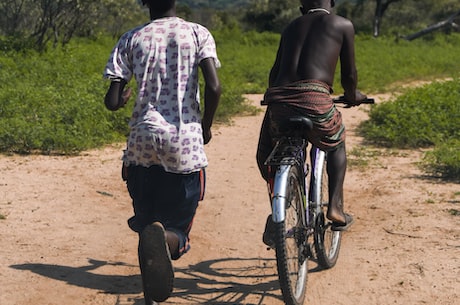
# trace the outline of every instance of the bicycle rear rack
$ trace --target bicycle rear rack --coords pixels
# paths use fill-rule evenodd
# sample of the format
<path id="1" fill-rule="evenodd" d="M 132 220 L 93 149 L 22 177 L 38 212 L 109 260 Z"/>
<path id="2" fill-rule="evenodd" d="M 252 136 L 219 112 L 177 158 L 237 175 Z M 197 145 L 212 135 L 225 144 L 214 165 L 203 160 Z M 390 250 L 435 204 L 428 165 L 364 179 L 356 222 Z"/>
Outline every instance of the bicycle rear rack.
<path id="1" fill-rule="evenodd" d="M 277 141 L 275 146 L 270 154 L 267 158 L 264 164 L 273 166 L 274 165 L 302 165 L 304 161 L 305 157 L 305 149 L 308 143 L 305 139 L 294 138 L 288 137 L 283 137 Z"/>

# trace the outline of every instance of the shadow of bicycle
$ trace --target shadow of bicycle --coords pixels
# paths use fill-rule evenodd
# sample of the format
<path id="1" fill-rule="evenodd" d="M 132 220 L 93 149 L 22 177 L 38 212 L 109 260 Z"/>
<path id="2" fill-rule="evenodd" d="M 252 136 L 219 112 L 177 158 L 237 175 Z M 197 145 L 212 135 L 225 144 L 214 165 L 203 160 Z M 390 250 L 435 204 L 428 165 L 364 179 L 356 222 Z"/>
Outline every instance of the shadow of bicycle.
<path id="1" fill-rule="evenodd" d="M 273 259 L 261 258 L 225 258 L 206 261 L 183 268 L 176 268 L 176 274 L 175 287 L 173 295 L 165 304 L 219 304 L 223 305 L 228 304 L 250 305 L 255 304 L 267 304 L 269 299 L 281 301 L 281 297 L 276 270 L 276 261 Z"/>
<path id="2" fill-rule="evenodd" d="M 280 300 L 280 294 L 276 271 L 276 263 L 274 259 L 258 258 L 225 258 L 221 259 L 209 260 L 185 267 L 175 267 L 174 292 L 170 299 L 162 304 L 238 304 L 243 305 L 266 304 L 268 299 Z M 117 305 L 143 305 L 141 277 L 137 273 L 139 267 L 119 262 L 111 262 L 89 259 L 86 266 L 76 267 L 47 264 L 31 263 L 9 266 L 18 270 L 26 270 L 54 280 L 65 282 L 70 285 L 92 289 L 104 293 L 118 296 Z M 132 268 L 131 275 L 121 275 L 116 269 L 127 267 Z M 100 267 L 110 266 L 115 269 L 109 273 Z"/>

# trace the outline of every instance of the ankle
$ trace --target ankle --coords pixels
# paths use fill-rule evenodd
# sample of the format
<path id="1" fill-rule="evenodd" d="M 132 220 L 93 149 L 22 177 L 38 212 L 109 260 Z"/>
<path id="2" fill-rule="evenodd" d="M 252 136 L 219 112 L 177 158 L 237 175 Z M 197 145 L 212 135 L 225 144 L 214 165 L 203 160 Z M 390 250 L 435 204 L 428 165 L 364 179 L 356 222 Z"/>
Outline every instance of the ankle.
<path id="1" fill-rule="evenodd" d="M 170 231 L 166 231 L 166 240 L 169 247 L 170 252 L 172 257 L 175 257 L 179 252 L 179 236 L 174 232 Z"/>

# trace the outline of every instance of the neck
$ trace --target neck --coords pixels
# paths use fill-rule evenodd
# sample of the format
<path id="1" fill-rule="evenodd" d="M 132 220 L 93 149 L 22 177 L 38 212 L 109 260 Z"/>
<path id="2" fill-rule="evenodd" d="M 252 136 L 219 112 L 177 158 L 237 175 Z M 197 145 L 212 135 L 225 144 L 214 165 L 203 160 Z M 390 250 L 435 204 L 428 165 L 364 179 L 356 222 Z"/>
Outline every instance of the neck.
<path id="1" fill-rule="evenodd" d="M 330 14 L 330 11 L 324 8 L 312 8 L 308 10 L 307 13 L 308 14 L 319 12 L 323 12 L 329 14 Z"/>
<path id="2" fill-rule="evenodd" d="M 150 19 L 153 20 L 154 20 L 167 17 L 174 17 L 176 16 L 176 12 L 175 9 L 171 9 L 165 12 L 161 13 L 154 11 L 151 10 L 150 13 Z"/>

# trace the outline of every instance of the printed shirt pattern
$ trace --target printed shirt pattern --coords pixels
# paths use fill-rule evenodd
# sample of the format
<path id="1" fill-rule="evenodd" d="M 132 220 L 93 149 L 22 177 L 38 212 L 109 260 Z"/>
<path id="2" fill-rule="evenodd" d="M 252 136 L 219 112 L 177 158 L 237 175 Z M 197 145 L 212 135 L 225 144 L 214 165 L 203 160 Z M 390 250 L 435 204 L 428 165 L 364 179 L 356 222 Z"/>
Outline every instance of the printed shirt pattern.
<path id="1" fill-rule="evenodd" d="M 123 157 L 124 163 L 149 167 L 153 165 L 162 165 L 166 171 L 176 173 L 188 173 L 200 170 L 208 164 L 203 144 L 199 98 L 198 65 L 202 59 L 213 58 L 217 67 L 221 67 L 217 57 L 215 41 L 209 31 L 201 25 L 189 22 L 177 17 L 168 17 L 155 20 L 143 26 L 133 29 L 122 36 L 112 52 L 103 76 L 108 79 L 121 78 L 128 81 L 134 76 L 138 89 L 138 94 L 129 124 L 130 131 Z"/>

